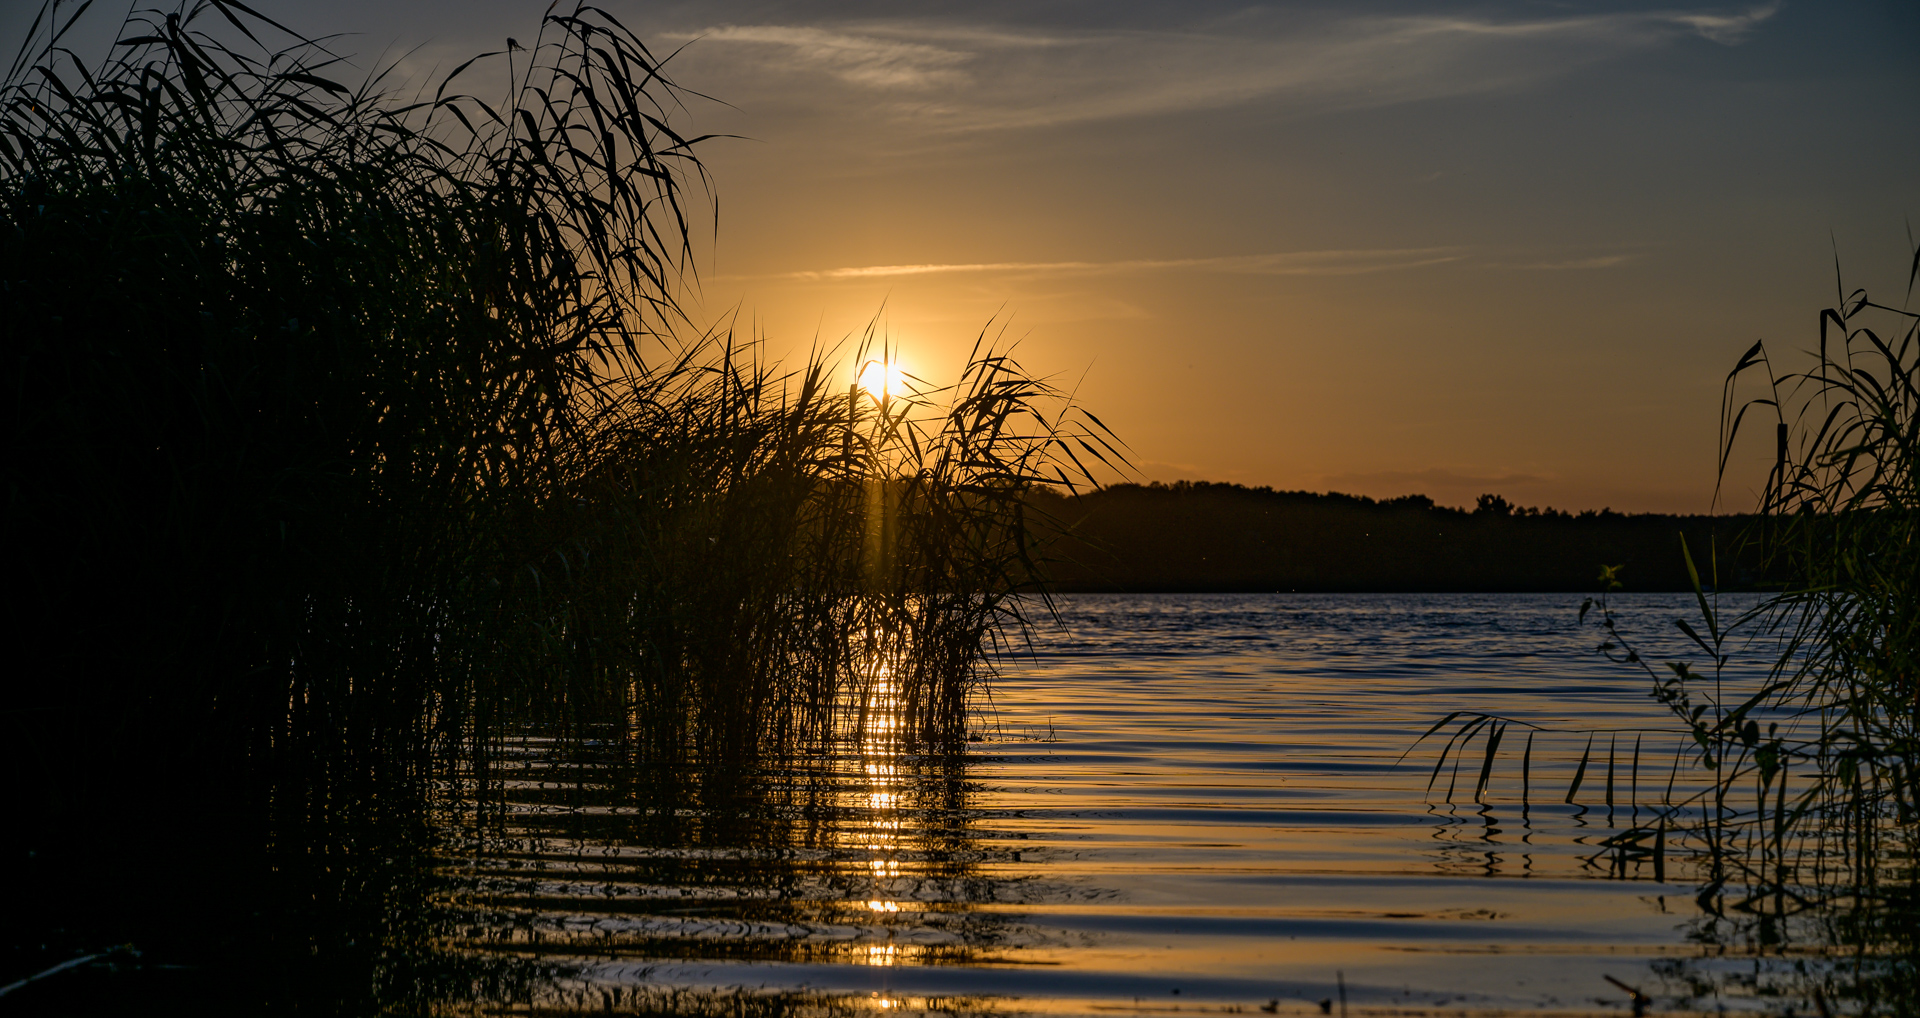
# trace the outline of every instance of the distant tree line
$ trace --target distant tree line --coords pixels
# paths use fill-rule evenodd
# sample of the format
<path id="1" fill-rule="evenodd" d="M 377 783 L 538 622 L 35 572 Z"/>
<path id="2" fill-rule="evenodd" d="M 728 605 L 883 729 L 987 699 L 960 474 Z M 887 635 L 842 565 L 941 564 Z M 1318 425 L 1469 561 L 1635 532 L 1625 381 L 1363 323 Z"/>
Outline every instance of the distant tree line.
<path id="1" fill-rule="evenodd" d="M 1683 536 L 1707 584 L 1712 582 L 1712 563 L 1717 552 L 1721 587 L 1756 586 L 1762 579 L 1751 517 L 1626 514 L 1607 509 L 1576 512 L 1515 505 L 1498 494 L 1481 495 L 1473 510 L 1441 506 L 1422 494 L 1381 500 L 1355 495 L 1252 488 L 1236 484 L 1182 481 L 1169 484 L 1121 484 L 1072 497 L 1053 489 L 1035 490 L 1030 503 L 1053 523 L 1048 568 L 1057 589 L 1068 591 L 1249 591 L 1400 592 L 1584 591 L 1597 589 L 1602 567 L 1616 567 L 1626 590 L 1678 591 L 1691 589 L 1681 545 Z"/>

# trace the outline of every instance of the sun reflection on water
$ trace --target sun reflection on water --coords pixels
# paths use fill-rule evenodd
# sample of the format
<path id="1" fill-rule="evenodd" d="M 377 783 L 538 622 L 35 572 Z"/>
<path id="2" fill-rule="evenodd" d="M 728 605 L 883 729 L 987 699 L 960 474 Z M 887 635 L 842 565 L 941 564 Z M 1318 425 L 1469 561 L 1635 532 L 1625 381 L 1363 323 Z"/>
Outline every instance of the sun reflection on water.
<path id="1" fill-rule="evenodd" d="M 890 886 L 902 876 L 900 856 L 903 823 L 900 813 L 903 806 L 900 738 L 902 729 L 900 695 L 891 660 L 883 652 L 871 656 L 855 722 L 859 727 L 848 735 L 858 740 L 860 773 L 864 776 L 864 786 L 856 795 L 861 806 L 848 826 L 847 839 L 873 885 L 864 907 L 876 915 L 899 913 L 901 906 Z M 883 954 L 868 959 L 870 964 L 892 964 L 896 956 L 890 944 Z"/>

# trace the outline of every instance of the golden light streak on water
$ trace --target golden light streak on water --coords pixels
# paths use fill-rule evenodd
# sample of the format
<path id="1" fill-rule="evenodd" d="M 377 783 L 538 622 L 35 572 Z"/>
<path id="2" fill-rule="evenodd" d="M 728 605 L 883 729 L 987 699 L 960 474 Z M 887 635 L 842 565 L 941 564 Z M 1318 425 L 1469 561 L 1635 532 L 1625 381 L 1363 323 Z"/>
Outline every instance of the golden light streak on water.
<path id="1" fill-rule="evenodd" d="M 848 713 L 857 730 L 847 733 L 859 743 L 859 771 L 865 775 L 865 784 L 858 797 L 859 819 L 847 830 L 846 843 L 863 862 L 875 892 L 864 905 L 871 912 L 881 914 L 900 912 L 897 896 L 887 892 L 902 875 L 900 856 L 903 825 L 900 813 L 903 805 L 901 755 L 902 718 L 898 685 L 885 641 L 869 639 L 865 643 L 871 650 L 862 670 L 859 709 Z M 892 964 L 896 956 L 892 945 L 887 945 L 884 964 Z"/>

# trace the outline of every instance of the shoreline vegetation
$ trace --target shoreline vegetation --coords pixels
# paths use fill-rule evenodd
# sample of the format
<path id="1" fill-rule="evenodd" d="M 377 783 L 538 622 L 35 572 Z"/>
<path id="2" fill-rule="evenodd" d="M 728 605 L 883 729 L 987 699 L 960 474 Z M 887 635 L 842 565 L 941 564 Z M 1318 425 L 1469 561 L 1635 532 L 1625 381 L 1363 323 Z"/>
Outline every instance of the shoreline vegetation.
<path id="1" fill-rule="evenodd" d="M 137 944 L 153 980 L 173 971 L 246 1011 L 348 1013 L 416 1010 L 478 978 L 434 947 L 448 912 L 431 879 L 436 838 L 499 828 L 509 745 L 537 728 L 564 753 L 625 768 L 636 802 L 714 801 L 762 761 L 878 733 L 927 753 L 955 752 L 997 645 L 1020 623 L 1031 544 L 1025 489 L 1082 479 L 1062 443 L 1118 455 L 1101 425 L 983 336 L 951 387 L 872 391 L 846 382 L 889 351 L 873 333 L 781 366 L 750 338 L 696 327 L 680 310 L 705 174 L 663 62 L 613 16 L 586 4 L 547 13 L 533 42 L 478 56 L 406 97 L 379 70 L 357 85 L 326 44 L 223 0 L 189 0 L 173 11 L 134 11 L 105 59 L 85 66 L 64 46 L 85 9 L 46 7 L 0 88 L 0 334 L 8 348 L 9 534 L 26 587 L 9 614 L 17 677 L 1 718 L 0 761 L 19 784 L 4 859 L 23 889 L 9 904 L 4 983 L 116 944 Z M 873 720 L 863 708 L 883 689 L 893 713 Z"/>
<path id="2" fill-rule="evenodd" d="M 1738 946 L 1755 958 L 1748 991 L 1823 1014 L 1908 1015 L 1920 1012 L 1920 313 L 1910 309 L 1920 274 L 1920 244 L 1915 245 L 1899 307 L 1844 287 L 1836 271 L 1836 304 L 1819 312 L 1817 343 L 1800 355 L 1799 370 L 1782 370 L 1763 341 L 1746 350 L 1727 377 L 1722 402 L 1721 481 L 1743 425 L 1772 439 L 1776 457 L 1759 515 L 1745 522 L 1744 536 L 1760 570 L 1781 580 L 1777 588 L 1743 611 L 1724 606 L 1712 592 L 1726 561 L 1682 548 L 1698 613 L 1671 623 L 1698 653 L 1681 660 L 1648 660 L 1639 650 L 1648 621 L 1609 599 L 1617 580 L 1579 609 L 1601 635 L 1596 652 L 1647 677 L 1650 696 L 1672 714 L 1669 726 L 1633 732 L 1607 731 L 1606 750 L 1595 749 L 1596 732 L 1548 729 L 1492 713 L 1458 712 L 1440 720 L 1420 740 L 1443 735 L 1435 764 L 1478 762 L 1482 787 L 1501 761 L 1503 738 L 1587 736 L 1588 747 L 1565 798 L 1572 803 L 1591 762 L 1597 774 L 1603 755 L 1610 796 L 1616 766 L 1638 784 L 1643 740 L 1652 759 L 1689 760 L 1693 779 L 1632 826 L 1598 843 L 1614 870 L 1663 876 L 1670 856 L 1698 886 L 1691 937 L 1705 945 Z M 1675 962 L 1667 975 L 1706 986 L 1712 977 Z M 1633 736 L 1631 763 L 1615 754 L 1624 734 Z"/>
<path id="3" fill-rule="evenodd" d="M 1473 510 L 1439 506 L 1420 494 L 1386 500 L 1183 480 L 1172 484 L 1117 484 L 1075 495 L 1042 488 L 1028 497 L 1043 519 L 1051 522 L 1048 573 L 1054 590 L 1077 592 L 1587 592 L 1606 568 L 1632 591 L 1671 592 L 1693 589 L 1680 549 L 1719 547 L 1723 589 L 1755 589 L 1767 576 L 1758 548 L 1745 540 L 1752 517 L 1625 514 L 1604 510 L 1575 513 L 1514 506 L 1498 495 L 1483 495 Z"/>

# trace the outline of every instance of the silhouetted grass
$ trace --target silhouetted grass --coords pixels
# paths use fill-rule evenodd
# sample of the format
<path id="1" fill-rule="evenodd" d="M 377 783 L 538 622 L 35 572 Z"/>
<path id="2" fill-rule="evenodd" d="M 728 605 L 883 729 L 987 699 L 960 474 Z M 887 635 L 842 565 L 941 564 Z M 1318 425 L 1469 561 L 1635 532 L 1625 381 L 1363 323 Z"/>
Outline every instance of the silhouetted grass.
<path id="1" fill-rule="evenodd" d="M 433 794 L 461 796 L 487 780 L 502 740 L 529 725 L 618 747 L 634 764 L 750 760 L 761 751 L 830 739 L 882 670 L 896 687 L 906 740 L 952 746 L 1002 627 L 1021 622 L 1011 591 L 1031 576 L 1025 488 L 1085 479 L 1066 447 L 1111 454 L 1101 428 L 988 341 L 977 347 L 956 386 L 877 399 L 841 386 L 828 350 L 791 369 L 766 362 L 757 342 L 693 330 L 678 307 L 694 213 L 707 181 L 661 60 L 611 15 L 586 5 L 546 16 L 533 43 L 474 58 L 407 99 L 377 74 L 353 84 L 327 46 L 224 0 L 198 0 L 173 11 L 135 13 L 106 61 L 87 67 L 62 47 L 70 16 L 48 7 L 0 92 L 0 328 L 6 343 L 16 662 L 3 757 L 24 792 L 16 843 L 38 867 L 88 855 L 126 827 L 148 830 L 161 872 L 194 856 L 198 825 L 218 816 L 329 873 L 328 854 L 408 842 Z M 460 91 L 489 66 L 505 75 L 498 101 Z M 186 879 L 129 893 L 191 896 Z M 869 336 L 852 357 L 885 356 Z M 119 901 L 102 911 L 164 911 Z"/>
<path id="2" fill-rule="evenodd" d="M 1846 964 L 1816 971 L 1792 990 L 1874 1014 L 1908 1014 L 1920 998 L 1914 862 L 1920 839 L 1920 487 L 1920 314 L 1841 290 L 1838 305 L 1820 312 L 1818 344 L 1805 371 L 1778 374 L 1763 343 L 1748 349 L 1728 377 L 1722 428 L 1722 475 L 1748 415 L 1773 418 L 1776 458 L 1759 517 L 1738 536 L 1786 586 L 1745 612 L 1723 612 L 1717 600 L 1718 549 L 1702 564 L 1687 554 L 1699 616 L 1675 624 L 1701 658 L 1655 665 L 1629 641 L 1618 610 L 1603 595 L 1581 606 L 1606 632 L 1600 652 L 1648 674 L 1653 698 L 1673 712 L 1677 731 L 1634 733 L 1635 824 L 1601 844 L 1617 873 L 1651 860 L 1653 878 L 1665 880 L 1669 837 L 1686 841 L 1700 887 L 1703 941 L 1744 942 L 1762 952 L 1810 947 L 1851 953 Z M 1455 726 L 1435 771 L 1484 733 L 1484 772 L 1492 767 L 1508 718 L 1461 712 L 1441 720 L 1423 738 Z M 1675 763 L 1649 822 L 1638 820 L 1639 746 L 1647 735 L 1673 740 Z M 1735 681 L 1727 670 L 1738 655 L 1768 655 L 1762 679 Z M 1592 733 L 1565 798 L 1573 804 L 1596 756 Z M 1619 733 L 1607 733 L 1607 807 L 1613 807 Z M 1765 393 L 1741 403 L 1733 395 L 1748 374 L 1764 374 Z M 1700 768 L 1675 795 L 1682 754 Z M 1920 274 L 1920 248 L 1915 249 L 1905 302 Z M 1600 578 L 1613 590 L 1620 584 L 1610 568 Z"/>

